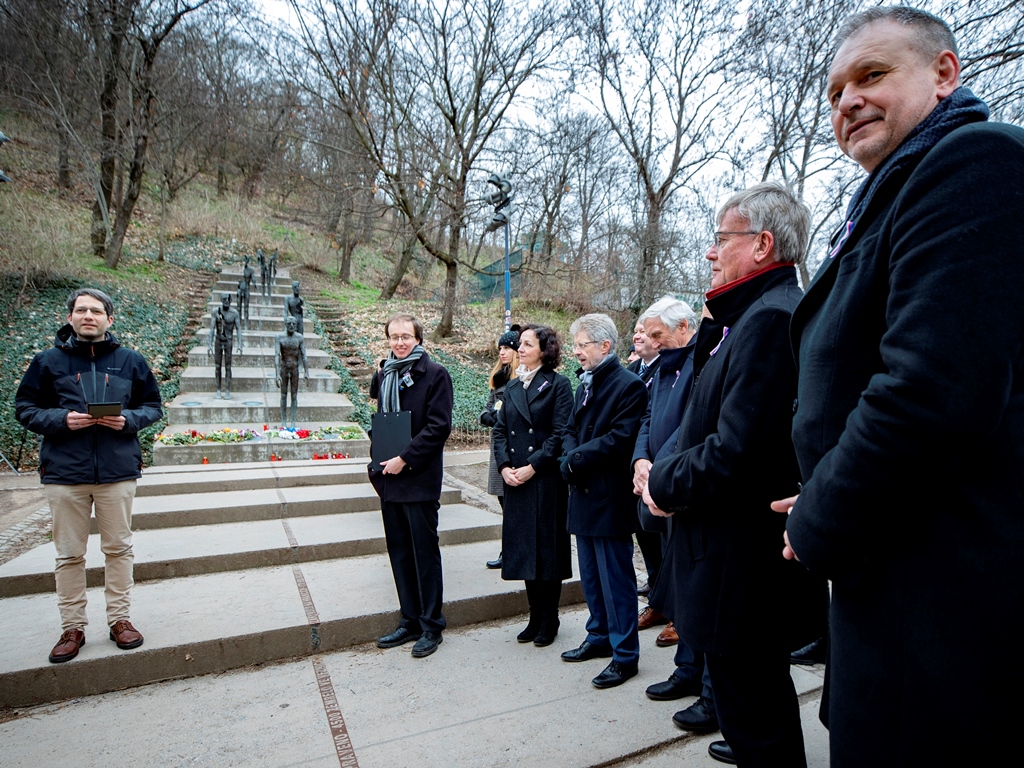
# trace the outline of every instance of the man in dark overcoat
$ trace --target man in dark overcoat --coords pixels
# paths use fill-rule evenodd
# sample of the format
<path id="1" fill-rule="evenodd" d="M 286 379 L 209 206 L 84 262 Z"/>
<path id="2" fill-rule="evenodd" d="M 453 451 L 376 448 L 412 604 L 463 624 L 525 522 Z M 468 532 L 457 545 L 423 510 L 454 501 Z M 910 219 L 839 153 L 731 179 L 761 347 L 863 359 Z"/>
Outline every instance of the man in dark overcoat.
<path id="1" fill-rule="evenodd" d="M 784 559 L 778 545 L 785 524 L 766 512 L 779 489 L 798 487 L 799 474 L 790 436 L 797 373 L 789 347 L 788 324 L 800 295 L 794 262 L 804 254 L 810 226 L 809 209 L 784 186 L 763 182 L 732 197 L 720 208 L 715 242 L 706 255 L 712 266 L 712 290 L 706 295 L 710 315 L 701 325 L 694 352 L 694 381 L 679 429 L 675 453 L 654 461 L 643 497 L 654 514 L 673 514 L 673 528 L 662 574 L 652 599 L 664 602 L 679 631 L 680 639 L 706 658 L 719 725 L 726 741 L 711 744 L 711 754 L 747 766 L 804 766 L 805 758 L 798 700 L 790 674 L 789 652 L 816 636 L 815 609 L 824 610 L 824 581 L 816 581 L 797 563 Z"/>
<path id="2" fill-rule="evenodd" d="M 398 456 L 368 467 L 370 481 L 380 498 L 387 546 L 399 599 L 401 618 L 396 630 L 378 639 L 377 647 L 390 648 L 414 641 L 413 656 L 422 657 L 432 654 L 442 641 L 442 632 L 446 625 L 442 609 L 442 564 L 437 530 L 443 470 L 443 448 L 452 428 L 453 390 L 450 376 L 444 367 L 430 360 L 422 346 L 422 324 L 410 314 L 396 314 L 384 325 L 391 351 L 371 380 L 370 397 L 378 399 L 378 411 L 408 411 L 411 415 L 411 440 Z"/>
<path id="3" fill-rule="evenodd" d="M 1024 130 L 987 121 L 988 108 L 959 83 L 960 64 L 953 34 L 941 19 L 910 8 L 873 8 L 844 22 L 829 76 L 833 126 L 840 148 L 868 172 L 826 259 L 793 316 L 792 336 L 799 358 L 798 402 L 792 431 L 804 482 L 800 497 L 775 504 L 787 517 L 788 553 L 832 581 L 828 683 L 822 714 L 830 730 L 831 766 L 938 766 L 1009 762 L 1020 758 L 1011 736 L 1022 712 L 1018 695 L 1024 681 L 1020 640 L 1024 633 L 1024 306 L 1020 296 L 1024 278 L 1020 225 L 1024 204 Z M 976 713 L 960 717 L 956 704 L 969 701 Z"/>
<path id="4" fill-rule="evenodd" d="M 623 368 L 614 352 L 618 334 L 613 321 L 605 314 L 588 314 L 576 320 L 569 329 L 574 339 L 574 353 L 581 364 L 573 414 L 563 437 L 562 473 L 569 485 L 568 531 L 576 536 L 581 583 L 590 612 L 587 638 L 578 648 L 561 654 L 564 660 L 573 662 L 612 657 L 610 664 L 592 682 L 598 688 L 616 687 L 637 674 L 639 654 L 637 619 L 636 577 L 633 565 L 633 534 L 638 524 L 632 486 L 631 458 L 641 419 L 648 403 L 645 384 L 636 376 Z"/>

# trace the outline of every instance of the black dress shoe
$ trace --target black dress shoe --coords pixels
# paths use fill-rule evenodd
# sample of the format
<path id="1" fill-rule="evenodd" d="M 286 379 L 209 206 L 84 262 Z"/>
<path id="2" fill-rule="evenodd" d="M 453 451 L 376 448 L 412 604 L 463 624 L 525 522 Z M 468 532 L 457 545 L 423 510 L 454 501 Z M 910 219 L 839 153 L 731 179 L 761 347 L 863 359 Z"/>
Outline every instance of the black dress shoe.
<path id="1" fill-rule="evenodd" d="M 499 556 L 495 560 L 487 561 L 485 566 L 489 569 L 502 569 L 502 553 L 499 553 Z"/>
<path id="2" fill-rule="evenodd" d="M 604 689 L 614 687 L 620 685 L 632 677 L 636 676 L 638 672 L 638 664 L 634 662 L 630 664 L 612 661 L 599 675 L 592 680 L 592 684 L 599 689 Z"/>
<path id="3" fill-rule="evenodd" d="M 578 648 L 563 652 L 561 655 L 562 660 L 568 662 L 579 662 L 586 661 L 597 658 L 611 658 L 613 654 L 611 647 L 601 647 L 592 645 L 588 641 L 584 641 Z"/>
<path id="4" fill-rule="evenodd" d="M 651 685 L 646 690 L 646 694 L 649 699 L 657 701 L 667 701 L 676 700 L 688 696 L 700 696 L 703 689 L 701 678 L 691 678 L 680 675 L 677 669 L 667 681 Z"/>
<path id="5" fill-rule="evenodd" d="M 400 626 L 393 632 L 383 636 L 377 640 L 377 648 L 386 649 L 396 647 L 404 644 L 408 642 L 419 640 L 422 634 L 405 627 Z"/>
<path id="6" fill-rule="evenodd" d="M 733 751 L 726 741 L 721 740 L 713 742 L 709 745 L 708 752 L 711 757 L 716 760 L 723 763 L 735 765 L 737 762 L 734 756 Z"/>
<path id="7" fill-rule="evenodd" d="M 412 656 L 418 658 L 429 656 L 436 651 L 439 644 L 444 641 L 441 633 L 424 632 L 412 649 Z"/>
<path id="8" fill-rule="evenodd" d="M 702 696 L 696 702 L 686 709 L 673 714 L 673 722 L 682 729 L 698 733 L 709 733 L 719 730 L 719 723 L 713 702 Z"/>
<path id="9" fill-rule="evenodd" d="M 790 658 L 791 664 L 811 666 L 817 664 L 826 662 L 826 643 L 824 638 L 820 638 L 792 653 Z"/>

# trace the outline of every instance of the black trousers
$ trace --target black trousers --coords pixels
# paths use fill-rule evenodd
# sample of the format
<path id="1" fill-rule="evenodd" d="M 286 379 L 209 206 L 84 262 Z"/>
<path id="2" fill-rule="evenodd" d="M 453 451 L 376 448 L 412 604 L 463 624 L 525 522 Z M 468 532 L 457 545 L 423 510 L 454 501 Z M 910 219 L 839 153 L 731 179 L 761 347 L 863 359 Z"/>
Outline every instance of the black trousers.
<path id="1" fill-rule="evenodd" d="M 663 551 L 665 544 L 664 534 L 646 531 L 641 529 L 636 531 L 635 536 L 642 554 L 647 574 L 647 584 L 650 589 L 654 589 L 663 561 Z"/>
<path id="2" fill-rule="evenodd" d="M 525 585 L 530 607 L 531 622 L 535 617 L 543 620 L 557 618 L 562 582 L 558 580 L 526 580 Z"/>
<path id="3" fill-rule="evenodd" d="M 731 747 L 740 767 L 789 768 L 806 768 L 806 761 L 798 700 L 790 672 L 789 652 L 756 652 L 727 656 L 705 655 L 713 690 L 716 710 L 723 736 Z"/>
<path id="4" fill-rule="evenodd" d="M 391 502 L 381 501 L 382 515 L 388 552 L 398 595 L 401 615 L 400 625 L 414 631 L 440 633 L 447 625 L 442 611 L 443 591 L 442 567 L 438 536 L 438 521 L 439 501 L 403 502 Z"/>

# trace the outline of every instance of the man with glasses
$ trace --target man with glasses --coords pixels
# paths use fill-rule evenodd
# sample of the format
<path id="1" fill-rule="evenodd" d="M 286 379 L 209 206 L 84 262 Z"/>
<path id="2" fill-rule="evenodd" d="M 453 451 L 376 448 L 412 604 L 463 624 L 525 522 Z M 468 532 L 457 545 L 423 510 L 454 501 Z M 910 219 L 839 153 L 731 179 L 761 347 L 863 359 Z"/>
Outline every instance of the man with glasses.
<path id="1" fill-rule="evenodd" d="M 101 550 L 105 556 L 104 581 L 109 636 L 121 650 L 142 646 L 143 637 L 130 622 L 130 590 L 133 585 L 133 561 L 131 515 L 137 480 L 141 473 L 142 460 L 138 432 L 162 418 L 160 391 L 149 366 L 139 353 L 124 348 L 109 330 L 114 322 L 112 299 L 100 290 L 86 288 L 73 291 L 67 302 L 67 324 L 58 331 L 54 347 L 35 355 L 16 393 L 16 418 L 29 430 L 42 436 L 39 471 L 53 519 L 53 539 L 57 552 L 55 579 L 63 634 L 48 657 L 53 664 L 73 660 L 85 643 L 86 611 L 86 553 L 91 517 L 95 508 Z"/>
<path id="2" fill-rule="evenodd" d="M 371 380 L 370 397 L 378 400 L 378 413 L 409 412 L 411 419 L 411 440 L 398 454 L 368 467 L 371 482 L 380 497 L 385 536 L 400 606 L 400 620 L 397 629 L 377 639 L 377 647 L 386 649 L 413 642 L 412 656 L 419 658 L 433 654 L 441 642 L 446 621 L 442 611 L 443 591 L 441 555 L 437 530 L 443 469 L 443 449 L 452 426 L 453 392 L 451 378 L 444 367 L 430 360 L 422 346 L 422 324 L 412 315 L 401 313 L 391 317 L 383 328 L 391 351 Z M 371 441 L 382 437 L 371 433 Z"/>
<path id="3" fill-rule="evenodd" d="M 653 598 L 674 621 L 681 639 L 707 663 L 718 724 L 726 741 L 713 742 L 708 749 L 714 759 L 749 766 L 800 768 L 805 762 L 799 704 L 790 674 L 790 651 L 816 637 L 824 607 L 825 582 L 813 579 L 799 564 L 783 559 L 779 546 L 785 523 L 770 513 L 769 505 L 780 490 L 797 487 L 799 475 L 790 434 L 797 375 L 787 336 L 790 316 L 799 299 L 795 262 L 804 256 L 810 229 L 810 211 L 789 189 L 777 184 L 761 183 L 735 195 L 720 208 L 715 240 L 705 256 L 712 264 L 712 284 L 706 300 L 711 317 L 701 323 L 693 353 L 694 382 L 682 415 L 673 452 L 655 458 L 642 496 L 654 515 L 672 516 L 672 534 Z"/>
<path id="4" fill-rule="evenodd" d="M 1016 694 L 1024 684 L 1024 483 L 1024 319 L 1021 215 L 1024 210 L 1024 130 L 988 121 L 989 108 L 960 83 L 960 63 L 953 33 L 942 19 L 911 7 L 876 7 L 848 18 L 841 27 L 827 83 L 838 146 L 868 174 L 807 293 L 793 314 L 792 340 L 799 357 L 798 399 L 792 430 L 804 484 L 798 498 L 780 499 L 775 509 L 787 513 L 788 554 L 832 582 L 827 694 L 821 705 L 830 730 L 831 766 L 1010 764 L 1021 758 L 1013 736 L 1022 712 Z"/>
<path id="5" fill-rule="evenodd" d="M 573 413 L 563 436 L 562 472 L 569 486 L 568 531 L 576 536 L 581 583 L 590 612 L 586 627 L 588 636 L 579 647 L 561 654 L 566 662 L 581 662 L 596 658 L 612 658 L 606 669 L 591 681 L 596 688 L 610 688 L 621 684 L 638 673 L 639 646 L 637 612 L 636 576 L 633 564 L 633 535 L 637 527 L 636 503 L 632 488 L 631 459 L 641 420 L 648 404 L 645 383 L 621 365 L 614 352 L 618 331 L 610 317 L 603 314 L 588 314 L 576 320 L 569 329 L 574 339 L 573 351 L 581 366 Z"/>

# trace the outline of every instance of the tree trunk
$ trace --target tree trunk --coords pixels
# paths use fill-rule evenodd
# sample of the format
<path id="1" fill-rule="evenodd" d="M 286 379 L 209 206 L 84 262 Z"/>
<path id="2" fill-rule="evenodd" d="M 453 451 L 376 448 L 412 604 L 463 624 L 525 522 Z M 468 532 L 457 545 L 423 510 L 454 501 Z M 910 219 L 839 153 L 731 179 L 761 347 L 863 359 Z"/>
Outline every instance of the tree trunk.
<path id="1" fill-rule="evenodd" d="M 226 167 L 226 149 L 223 143 L 219 147 L 218 153 L 217 170 L 217 197 L 221 198 L 227 193 L 228 185 Z"/>
<path id="2" fill-rule="evenodd" d="M 107 268 L 115 269 L 119 262 L 128 225 L 141 192 L 145 165 L 145 159 L 148 143 L 148 133 L 143 130 L 138 133 L 135 148 L 134 156 L 129 170 L 127 187 L 118 207 L 112 235 L 105 261 Z"/>
<path id="3" fill-rule="evenodd" d="M 70 160 L 69 137 L 66 130 L 58 123 L 58 186 L 62 197 L 71 189 L 71 175 Z"/>
<path id="4" fill-rule="evenodd" d="M 167 196 L 165 192 L 167 184 L 162 184 L 160 189 L 161 195 L 160 199 L 161 207 L 158 240 L 158 254 L 157 261 L 162 262 L 165 260 L 165 233 L 166 211 L 167 206 L 166 201 Z"/>
<path id="5" fill-rule="evenodd" d="M 452 334 L 457 282 L 458 262 L 453 258 L 446 262 L 446 274 L 443 301 L 443 311 L 441 321 L 431 335 L 431 341 L 438 341 Z"/>
<path id="6" fill-rule="evenodd" d="M 390 300 L 400 284 L 413 258 L 416 249 L 417 239 L 413 234 L 404 240 L 400 257 L 396 263 L 390 277 L 381 292 L 380 299 L 385 300 Z"/>

